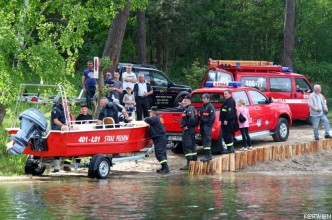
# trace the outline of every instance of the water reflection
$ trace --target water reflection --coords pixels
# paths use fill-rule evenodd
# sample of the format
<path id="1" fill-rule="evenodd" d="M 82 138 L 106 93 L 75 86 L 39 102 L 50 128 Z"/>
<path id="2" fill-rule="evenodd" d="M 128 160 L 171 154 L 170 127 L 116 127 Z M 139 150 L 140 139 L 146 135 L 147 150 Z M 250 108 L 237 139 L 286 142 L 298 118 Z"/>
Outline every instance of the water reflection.
<path id="1" fill-rule="evenodd" d="M 108 180 L 91 180 L 87 178 L 79 178 L 75 177 L 67 178 L 56 177 L 51 181 L 4 183 L 0 183 L 0 219 L 172 219 L 288 219 L 303 219 L 303 215 L 313 213 L 332 214 L 332 174 L 327 173 L 315 174 L 302 174 L 280 175 L 245 173 L 232 173 L 219 176 L 205 176 L 191 178 L 185 175 L 179 175 L 159 177 L 153 175 L 149 176 L 137 174 L 116 179 L 112 178 Z"/>

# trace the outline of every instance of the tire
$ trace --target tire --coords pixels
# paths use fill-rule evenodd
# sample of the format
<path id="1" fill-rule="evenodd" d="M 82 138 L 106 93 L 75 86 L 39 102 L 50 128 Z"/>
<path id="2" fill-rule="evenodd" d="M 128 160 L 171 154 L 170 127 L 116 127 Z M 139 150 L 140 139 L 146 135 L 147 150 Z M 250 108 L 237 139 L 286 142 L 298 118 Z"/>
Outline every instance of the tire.
<path id="1" fill-rule="evenodd" d="M 96 177 L 98 179 L 107 179 L 110 173 L 110 164 L 107 158 L 102 157 L 97 163 L 96 166 L 97 164 Z"/>
<path id="2" fill-rule="evenodd" d="M 99 154 L 100 155 L 94 155 L 89 165 L 88 176 L 89 178 L 106 179 L 107 179 L 110 173 L 111 165 L 111 164 L 108 158 L 104 157 L 103 156 Z"/>
<path id="3" fill-rule="evenodd" d="M 211 153 L 214 154 L 221 154 L 223 150 L 222 145 L 222 131 L 220 128 L 220 132 L 219 135 L 218 140 L 213 140 L 212 138 L 211 145 Z"/>
<path id="4" fill-rule="evenodd" d="M 279 118 L 276 128 L 275 132 L 272 136 L 274 140 L 274 141 L 278 142 L 282 142 L 287 140 L 289 135 L 289 125 L 288 121 L 284 118 Z"/>
<path id="5" fill-rule="evenodd" d="M 191 95 L 189 94 L 191 93 L 185 91 L 181 92 L 177 95 L 173 104 L 173 107 L 177 107 L 179 106 L 179 102 L 182 102 L 183 98 L 187 95 Z"/>
<path id="6" fill-rule="evenodd" d="M 178 142 L 177 146 L 175 148 L 171 148 L 171 151 L 175 154 L 183 154 L 183 149 L 182 142 Z"/>
<path id="7" fill-rule="evenodd" d="M 45 172 L 46 166 L 44 164 L 37 162 L 39 161 L 34 160 L 32 156 L 29 155 L 27 158 L 25 165 L 25 174 L 32 174 L 34 176 L 40 176 Z"/>

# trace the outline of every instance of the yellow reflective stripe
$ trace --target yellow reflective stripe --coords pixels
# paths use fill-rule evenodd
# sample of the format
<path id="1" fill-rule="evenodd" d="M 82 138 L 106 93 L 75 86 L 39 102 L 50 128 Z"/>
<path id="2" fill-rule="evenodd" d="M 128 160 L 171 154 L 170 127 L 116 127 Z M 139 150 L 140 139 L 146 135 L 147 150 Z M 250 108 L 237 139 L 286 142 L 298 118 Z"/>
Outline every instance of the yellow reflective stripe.
<path id="1" fill-rule="evenodd" d="M 227 112 L 227 109 L 222 109 L 223 112 Z"/>
<path id="2" fill-rule="evenodd" d="M 69 159 L 66 159 L 63 161 L 71 163 L 73 161 Z"/>
<path id="3" fill-rule="evenodd" d="M 204 150 L 210 150 L 212 148 L 208 147 L 204 147 Z"/>
<path id="4" fill-rule="evenodd" d="M 228 146 L 226 147 L 231 146 L 233 145 L 233 143 L 230 143 L 225 145 Z"/>
<path id="5" fill-rule="evenodd" d="M 193 153 L 191 153 L 185 154 L 185 157 L 189 156 L 193 156 L 197 155 L 197 152 Z"/>
<path id="6" fill-rule="evenodd" d="M 167 160 L 164 160 L 160 161 L 160 164 L 165 163 L 167 163 Z"/>

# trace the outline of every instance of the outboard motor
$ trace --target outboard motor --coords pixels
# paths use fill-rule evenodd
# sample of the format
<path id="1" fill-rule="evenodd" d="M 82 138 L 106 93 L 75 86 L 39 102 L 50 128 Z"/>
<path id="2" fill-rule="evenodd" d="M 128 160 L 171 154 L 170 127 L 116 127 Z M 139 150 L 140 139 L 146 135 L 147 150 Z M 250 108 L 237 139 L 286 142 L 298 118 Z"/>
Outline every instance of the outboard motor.
<path id="1" fill-rule="evenodd" d="M 47 121 L 46 119 L 40 111 L 34 108 L 31 108 L 26 110 L 19 116 L 20 122 L 20 129 L 17 134 L 15 134 L 11 135 L 11 139 L 14 141 L 14 145 L 9 149 L 9 153 L 14 154 L 22 154 L 22 153 L 27 146 L 30 139 L 32 138 L 36 138 L 36 135 L 37 136 L 41 137 L 43 132 L 45 132 L 47 128 Z"/>

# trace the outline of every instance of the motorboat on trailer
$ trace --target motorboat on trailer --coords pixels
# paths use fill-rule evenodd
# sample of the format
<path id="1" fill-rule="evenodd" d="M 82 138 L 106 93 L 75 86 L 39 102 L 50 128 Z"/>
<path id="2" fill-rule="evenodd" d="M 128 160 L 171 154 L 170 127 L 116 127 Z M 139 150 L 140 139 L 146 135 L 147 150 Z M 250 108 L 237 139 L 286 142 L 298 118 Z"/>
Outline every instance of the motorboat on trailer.
<path id="1" fill-rule="evenodd" d="M 137 160 L 145 157 L 152 151 L 151 143 L 148 131 L 148 125 L 143 121 L 132 121 L 128 123 L 121 122 L 117 124 L 112 123 L 112 119 L 106 121 L 101 125 L 97 127 L 97 120 L 81 121 L 79 123 L 75 121 L 71 121 L 67 131 L 48 130 L 47 119 L 39 109 L 35 108 L 28 108 L 19 115 L 20 126 L 16 127 L 17 120 L 14 120 L 11 127 L 6 129 L 10 136 L 11 140 L 8 150 L 10 154 L 24 154 L 28 155 L 25 166 L 25 174 L 42 175 L 47 166 L 57 169 L 60 169 L 69 165 L 64 162 L 71 159 L 73 168 L 82 167 L 88 167 L 88 177 L 102 179 L 108 178 L 112 164 L 117 161 L 132 160 Z M 39 89 L 45 87 L 50 87 L 57 90 L 58 96 L 66 99 L 66 95 L 64 87 L 59 85 L 21 84 L 21 94 L 25 91 L 27 87 L 38 87 Z M 53 103 L 54 96 L 51 101 L 45 99 L 39 102 L 38 97 L 30 97 L 25 99 L 38 104 Z M 138 155 L 131 156 L 124 158 L 116 157 L 125 153 L 138 153 Z M 16 104 L 15 111 L 19 111 L 22 98 L 18 98 Z M 88 163 L 82 163 L 81 159 L 87 157 L 93 157 Z M 68 115 L 67 108 L 64 108 L 66 120 Z M 144 149 L 148 149 L 148 152 L 140 152 Z M 42 96 L 47 98 L 47 95 Z"/>

